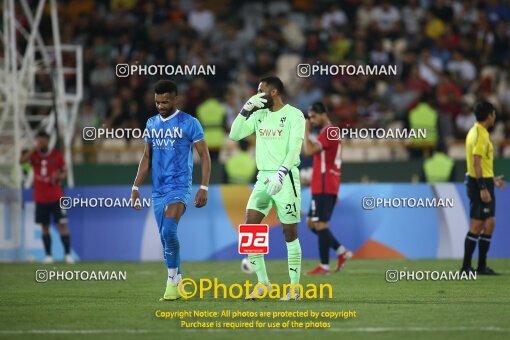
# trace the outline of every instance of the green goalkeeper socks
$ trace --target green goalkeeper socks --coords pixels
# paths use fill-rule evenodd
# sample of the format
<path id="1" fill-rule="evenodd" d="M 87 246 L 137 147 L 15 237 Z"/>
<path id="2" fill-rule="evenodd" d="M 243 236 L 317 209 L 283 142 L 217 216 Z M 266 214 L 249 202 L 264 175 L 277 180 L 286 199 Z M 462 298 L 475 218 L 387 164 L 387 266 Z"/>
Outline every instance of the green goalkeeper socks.
<path id="1" fill-rule="evenodd" d="M 294 241 L 286 243 L 287 247 L 288 259 L 288 267 L 291 284 L 298 284 L 300 279 L 301 266 L 301 262 L 302 254 L 299 239 L 294 240 Z"/>
<path id="2" fill-rule="evenodd" d="M 298 284 L 300 280 L 301 264 L 301 260 L 302 254 L 299 239 L 286 243 L 287 247 L 288 257 L 288 267 L 291 284 Z M 248 258 L 252 267 L 255 271 L 258 278 L 258 282 L 267 284 L 269 281 L 265 265 L 264 255 L 260 254 L 255 254 L 251 255 L 248 255 Z"/>
<path id="3" fill-rule="evenodd" d="M 266 284 L 270 283 L 267 275 L 265 263 L 263 254 L 254 254 L 250 255 L 249 253 L 248 258 L 252 267 L 255 271 L 257 275 L 258 279 L 258 282 Z"/>

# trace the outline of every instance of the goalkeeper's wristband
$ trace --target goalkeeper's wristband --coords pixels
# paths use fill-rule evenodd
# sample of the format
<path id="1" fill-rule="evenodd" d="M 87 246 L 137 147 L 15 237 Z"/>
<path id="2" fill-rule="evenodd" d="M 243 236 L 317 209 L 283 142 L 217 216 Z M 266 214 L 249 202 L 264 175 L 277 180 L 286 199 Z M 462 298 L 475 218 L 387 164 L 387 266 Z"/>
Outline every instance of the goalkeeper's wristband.
<path id="1" fill-rule="evenodd" d="M 239 113 L 239 114 L 243 116 L 247 119 L 249 118 L 254 111 L 248 111 L 243 108 Z"/>
<path id="2" fill-rule="evenodd" d="M 289 171 L 289 169 L 282 165 L 279 169 L 278 171 L 281 172 L 283 172 L 285 176 Z"/>
<path id="3" fill-rule="evenodd" d="M 487 189 L 486 183 L 485 182 L 483 178 L 476 178 L 479 190 L 482 190 Z"/>
<path id="4" fill-rule="evenodd" d="M 208 191 L 208 186 L 202 185 L 201 184 L 200 189 L 202 189 L 206 191 Z"/>
<path id="5" fill-rule="evenodd" d="M 280 177 L 280 182 L 283 183 L 283 180 L 285 176 L 286 176 L 289 171 L 289 169 L 284 166 L 281 166 L 278 171 L 279 179 Z"/>
<path id="6" fill-rule="evenodd" d="M 134 185 L 132 187 L 132 191 L 139 191 L 139 187 Z"/>

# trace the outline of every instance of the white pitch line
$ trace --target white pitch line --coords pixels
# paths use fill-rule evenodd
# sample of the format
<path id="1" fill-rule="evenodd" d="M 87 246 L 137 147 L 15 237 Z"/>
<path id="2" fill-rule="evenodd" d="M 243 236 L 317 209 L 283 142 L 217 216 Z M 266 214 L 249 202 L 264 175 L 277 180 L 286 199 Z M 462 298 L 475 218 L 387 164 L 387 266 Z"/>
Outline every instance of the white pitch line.
<path id="1" fill-rule="evenodd" d="M 326 330 L 336 332 L 360 332 L 364 333 L 391 332 L 445 332 L 468 331 L 479 331 L 502 332 L 510 332 L 510 328 L 492 327 L 459 327 L 436 328 L 420 327 L 372 327 L 350 328 L 330 328 Z"/>
<path id="2" fill-rule="evenodd" d="M 230 332 L 238 330 L 249 331 L 256 331 L 295 332 L 301 331 L 305 328 L 290 328 L 286 329 L 278 328 L 255 328 L 251 329 L 243 328 L 239 328 L 235 330 L 223 328 L 207 329 L 193 329 L 178 328 L 174 329 L 157 330 L 139 329 L 97 329 L 67 330 L 63 329 L 17 330 L 0 330 L 0 334 L 8 335 L 25 334 L 103 334 L 120 333 L 134 334 L 157 333 L 166 333 L 174 331 L 185 332 L 211 332 L 226 331 Z M 361 327 L 357 328 L 310 328 L 307 330 L 315 330 L 345 333 L 375 333 L 398 332 L 424 332 L 426 333 L 441 332 L 478 331 L 508 333 L 510 332 L 510 328 L 492 327 L 458 327 L 438 328 L 416 327 Z"/>
<path id="3" fill-rule="evenodd" d="M 75 330 L 55 329 L 41 329 L 39 330 L 0 330 L 0 334 L 14 334 L 12 335 L 19 334 L 91 334 L 114 333 L 130 333 L 134 334 L 139 333 L 146 333 L 153 332 L 152 330 L 140 329 L 141 330 L 131 329 L 121 329 L 117 330 L 113 329 L 110 330 L 106 329 L 103 330 L 99 329 L 79 329 Z"/>

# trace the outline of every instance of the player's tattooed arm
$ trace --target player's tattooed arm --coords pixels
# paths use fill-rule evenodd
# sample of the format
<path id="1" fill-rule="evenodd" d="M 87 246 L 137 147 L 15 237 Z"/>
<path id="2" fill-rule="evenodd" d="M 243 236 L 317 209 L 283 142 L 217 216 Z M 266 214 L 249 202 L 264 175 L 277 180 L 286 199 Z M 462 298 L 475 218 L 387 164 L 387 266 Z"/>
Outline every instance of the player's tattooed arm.
<path id="1" fill-rule="evenodd" d="M 210 174 L 211 168 L 211 161 L 208 148 L 206 143 L 204 139 L 201 140 L 196 142 L 195 141 L 194 145 L 201 160 L 201 166 L 202 174 L 201 187 L 196 194 L 194 203 L 197 208 L 200 208 L 206 205 L 208 193 L 207 189 L 209 185 Z"/>
<path id="2" fill-rule="evenodd" d="M 313 155 L 321 151 L 321 146 L 319 143 L 315 143 L 311 141 L 310 136 L 310 131 L 311 123 L 309 119 L 307 119 L 305 125 L 305 133 L 303 147 L 304 155 L 308 157 Z"/>
<path id="3" fill-rule="evenodd" d="M 151 147 L 150 143 L 146 143 L 145 146 L 144 152 L 140 161 L 139 165 L 133 186 L 131 194 L 131 201 L 135 210 L 141 210 L 140 200 L 140 196 L 138 188 L 143 182 L 150 168 L 150 151 Z"/>

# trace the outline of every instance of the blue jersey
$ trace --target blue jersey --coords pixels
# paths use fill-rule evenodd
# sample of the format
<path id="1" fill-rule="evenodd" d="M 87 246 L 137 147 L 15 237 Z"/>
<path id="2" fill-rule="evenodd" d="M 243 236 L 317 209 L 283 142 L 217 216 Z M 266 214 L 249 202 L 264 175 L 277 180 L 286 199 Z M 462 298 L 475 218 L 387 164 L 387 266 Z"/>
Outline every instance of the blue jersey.
<path id="1" fill-rule="evenodd" d="M 146 126 L 146 133 L 149 135 L 144 139 L 151 144 L 152 158 L 151 168 L 152 172 L 152 197 L 160 197 L 172 193 L 178 193 L 187 194 L 191 193 L 193 162 L 193 144 L 198 141 L 204 138 L 203 129 L 197 119 L 179 110 L 167 118 L 162 118 L 159 114 L 148 119 Z"/>

